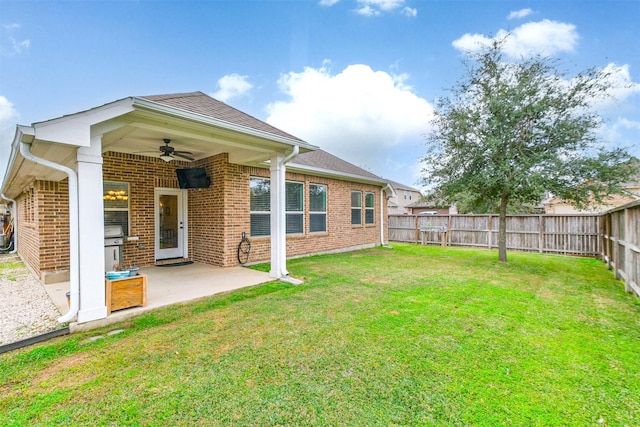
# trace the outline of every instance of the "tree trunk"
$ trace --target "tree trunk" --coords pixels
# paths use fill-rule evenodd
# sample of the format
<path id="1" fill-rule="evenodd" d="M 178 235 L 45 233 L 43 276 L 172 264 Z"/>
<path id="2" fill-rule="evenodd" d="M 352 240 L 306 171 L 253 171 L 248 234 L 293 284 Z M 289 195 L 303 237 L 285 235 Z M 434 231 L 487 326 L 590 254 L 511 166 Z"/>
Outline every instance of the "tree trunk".
<path id="1" fill-rule="evenodd" d="M 500 206 L 499 211 L 499 222 L 498 241 L 499 261 L 506 263 L 507 261 L 506 234 L 506 220 L 507 206 L 509 198 L 507 194 L 503 194 L 501 198 Z"/>

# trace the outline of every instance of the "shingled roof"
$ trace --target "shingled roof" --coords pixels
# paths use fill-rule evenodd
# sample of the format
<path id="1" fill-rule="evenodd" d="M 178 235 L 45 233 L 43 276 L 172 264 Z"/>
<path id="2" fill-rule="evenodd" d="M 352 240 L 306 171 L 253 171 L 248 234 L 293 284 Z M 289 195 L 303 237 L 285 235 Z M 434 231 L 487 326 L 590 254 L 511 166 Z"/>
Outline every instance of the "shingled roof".
<path id="1" fill-rule="evenodd" d="M 382 182 L 384 182 L 384 179 L 376 175 L 350 163 L 335 156 L 323 150 L 319 149 L 317 150 L 301 154 L 294 158 L 291 162 L 293 164 L 312 167 L 337 172 L 341 174 L 345 174 L 357 176 Z"/>
<path id="2" fill-rule="evenodd" d="M 231 124 L 237 125 L 282 137 L 302 142 L 306 142 L 241 111 L 234 108 L 203 93 L 204 92 L 198 92 L 145 96 L 137 97 L 139 98 L 154 102 L 193 113 L 199 114 L 227 122 Z"/>
<path id="3" fill-rule="evenodd" d="M 294 140 L 306 144 L 306 142 L 300 139 L 236 109 L 201 92 L 145 96 L 139 98 L 186 111 L 210 117 L 233 124 L 253 129 Z M 290 163 L 334 172 L 340 175 L 350 175 L 384 183 L 384 179 L 363 169 L 322 150 L 315 150 L 299 154 Z"/>
<path id="4" fill-rule="evenodd" d="M 420 193 L 420 190 L 419 190 L 415 188 L 398 182 L 392 180 L 388 180 L 389 184 L 396 190 L 406 190 Z"/>

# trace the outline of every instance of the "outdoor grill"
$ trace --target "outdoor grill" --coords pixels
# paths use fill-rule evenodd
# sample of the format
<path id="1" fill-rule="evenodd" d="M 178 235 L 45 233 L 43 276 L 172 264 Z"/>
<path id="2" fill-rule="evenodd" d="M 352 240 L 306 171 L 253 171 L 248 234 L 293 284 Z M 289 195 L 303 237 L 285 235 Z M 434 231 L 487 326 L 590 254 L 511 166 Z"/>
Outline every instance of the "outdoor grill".
<path id="1" fill-rule="evenodd" d="M 105 271 L 113 271 L 115 266 L 122 263 L 122 246 L 124 241 L 123 228 L 119 225 L 104 226 L 105 265 Z"/>

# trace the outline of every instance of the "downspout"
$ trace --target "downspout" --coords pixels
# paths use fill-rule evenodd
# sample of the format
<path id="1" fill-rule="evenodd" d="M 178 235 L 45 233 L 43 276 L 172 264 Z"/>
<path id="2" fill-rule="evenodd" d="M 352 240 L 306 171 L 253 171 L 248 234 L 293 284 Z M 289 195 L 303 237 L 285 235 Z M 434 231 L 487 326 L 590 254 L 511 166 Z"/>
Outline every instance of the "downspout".
<path id="1" fill-rule="evenodd" d="M 79 278 L 79 233 L 78 226 L 79 222 L 78 213 L 78 178 L 76 172 L 72 169 L 67 167 L 36 156 L 30 150 L 30 144 L 20 141 L 20 153 L 24 158 L 33 162 L 65 173 L 68 177 L 69 207 L 69 215 L 70 259 L 70 307 L 68 313 L 57 319 L 59 323 L 66 323 L 72 320 L 77 314 L 79 310 L 79 293 L 80 289 Z"/>
<path id="2" fill-rule="evenodd" d="M 386 199 L 385 194 L 385 190 L 389 187 L 388 183 L 385 187 L 381 188 L 380 197 L 380 217 L 381 221 L 380 228 L 380 242 L 381 246 L 385 246 L 384 231 L 384 200 Z"/>
<path id="3" fill-rule="evenodd" d="M 283 159 L 281 164 L 284 165 L 299 154 L 299 146 L 297 145 L 296 144 L 293 148 L 293 150 L 288 156 Z"/>
<path id="4" fill-rule="evenodd" d="M 17 206 L 17 201 L 6 196 L 3 192 L 0 196 L 3 199 L 8 201 L 12 203 L 12 210 L 11 217 L 13 221 L 13 249 L 8 253 L 13 254 L 17 253 L 18 235 L 18 225 Z"/>

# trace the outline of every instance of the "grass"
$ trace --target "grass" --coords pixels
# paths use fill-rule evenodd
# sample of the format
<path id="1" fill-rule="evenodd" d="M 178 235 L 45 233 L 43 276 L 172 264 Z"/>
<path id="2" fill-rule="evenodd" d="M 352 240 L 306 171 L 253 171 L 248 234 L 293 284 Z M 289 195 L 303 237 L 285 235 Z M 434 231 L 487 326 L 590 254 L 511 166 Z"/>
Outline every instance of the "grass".
<path id="1" fill-rule="evenodd" d="M 598 260 L 511 252 L 509 265 L 498 264 L 495 251 L 397 245 L 393 249 L 377 248 L 345 254 L 302 258 L 287 263 L 292 276 L 305 279 L 305 285 L 295 286 L 275 282 L 153 312 L 107 329 L 76 334 L 0 356 L 0 425 L 309 425 L 542 426 L 637 425 L 640 418 L 640 305 Z M 106 331 L 122 328 L 124 332 L 109 336 Z"/>

